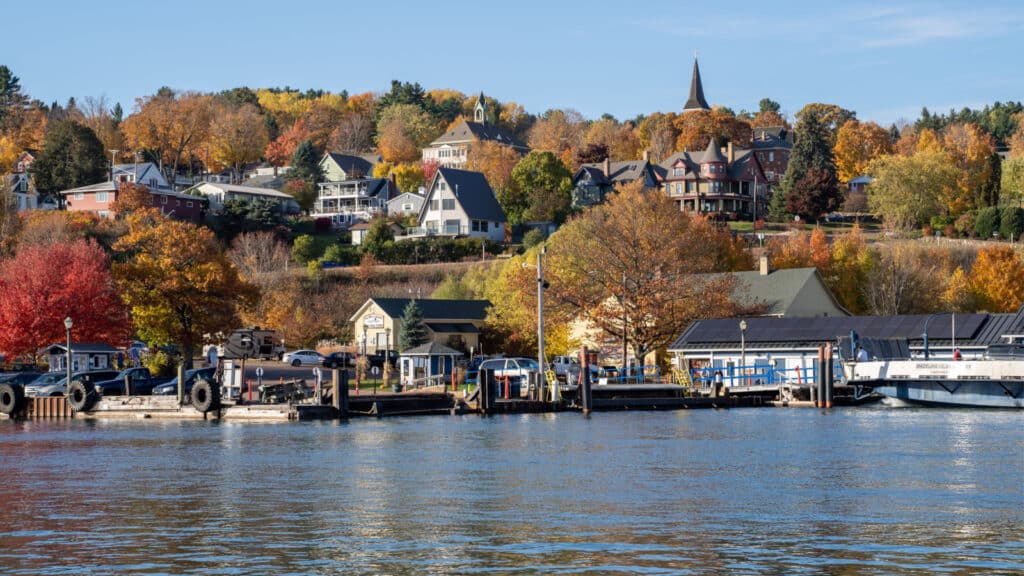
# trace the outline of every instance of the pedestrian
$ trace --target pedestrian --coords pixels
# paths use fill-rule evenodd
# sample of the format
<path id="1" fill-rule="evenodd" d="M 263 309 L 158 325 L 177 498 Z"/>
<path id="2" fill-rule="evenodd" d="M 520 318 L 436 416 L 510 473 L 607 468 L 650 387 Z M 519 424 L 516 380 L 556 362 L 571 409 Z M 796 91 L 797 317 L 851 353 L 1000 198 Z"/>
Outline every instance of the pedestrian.
<path id="1" fill-rule="evenodd" d="M 857 362 L 865 362 L 869 360 L 869 356 L 867 350 L 860 346 L 858 346 L 857 351 Z"/>
<path id="2" fill-rule="evenodd" d="M 962 360 L 962 355 L 959 349 L 960 348 L 955 348 L 953 354 L 953 359 L 954 361 L 958 361 Z"/>

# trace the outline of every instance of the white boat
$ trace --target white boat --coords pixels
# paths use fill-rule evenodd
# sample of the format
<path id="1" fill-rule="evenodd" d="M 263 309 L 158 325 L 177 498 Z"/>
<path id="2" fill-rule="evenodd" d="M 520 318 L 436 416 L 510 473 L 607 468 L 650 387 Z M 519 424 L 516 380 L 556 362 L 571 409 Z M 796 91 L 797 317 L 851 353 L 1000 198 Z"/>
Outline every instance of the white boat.
<path id="1" fill-rule="evenodd" d="M 965 360 L 937 359 L 897 359 L 843 362 L 844 379 L 848 385 L 866 387 L 886 396 L 917 404 L 996 408 L 1024 408 L 1024 357 L 987 357 Z"/>

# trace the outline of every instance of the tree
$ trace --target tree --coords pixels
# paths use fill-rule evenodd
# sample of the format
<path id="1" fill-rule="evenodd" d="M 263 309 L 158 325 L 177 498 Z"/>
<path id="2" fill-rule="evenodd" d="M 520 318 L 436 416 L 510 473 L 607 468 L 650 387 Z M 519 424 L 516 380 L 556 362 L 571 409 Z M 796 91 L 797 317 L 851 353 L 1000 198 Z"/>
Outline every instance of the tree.
<path id="1" fill-rule="evenodd" d="M 391 171 L 395 178 L 395 182 L 399 191 L 417 191 L 420 187 L 425 185 L 424 171 L 420 164 L 414 163 L 404 163 L 396 165 Z"/>
<path id="2" fill-rule="evenodd" d="M 383 217 L 376 217 L 371 223 L 361 244 L 361 250 L 365 253 L 379 255 L 384 248 L 386 243 L 393 240 L 393 234 L 387 218 Z"/>
<path id="3" fill-rule="evenodd" d="M 218 164 L 232 168 L 235 178 L 241 179 L 241 168 L 245 163 L 258 160 L 267 146 L 269 138 L 267 130 L 262 121 L 262 115 L 255 106 L 248 104 L 234 109 L 221 109 L 213 120 L 210 130 L 209 144 L 212 154 L 212 159 Z"/>
<path id="4" fill-rule="evenodd" d="M 888 131 L 872 122 L 861 123 L 854 118 L 845 122 L 838 131 L 834 151 L 835 162 L 839 181 L 846 182 L 865 174 L 870 161 L 883 154 L 891 154 L 893 150 L 892 142 Z"/>
<path id="5" fill-rule="evenodd" d="M 148 342 L 159 344 L 177 344 L 181 348 L 186 369 L 191 368 L 193 356 L 198 346 L 210 335 L 229 332 L 240 325 L 239 308 L 253 306 L 258 296 L 257 288 L 241 279 L 238 272 L 219 248 L 211 231 L 184 221 L 172 220 L 146 210 L 128 216 L 128 233 L 114 244 L 119 260 L 113 267 L 113 273 L 130 309 L 140 336 Z"/>
<path id="6" fill-rule="evenodd" d="M 284 190 L 293 195 L 303 209 L 309 210 L 312 206 L 316 199 L 316 185 L 323 180 L 323 172 L 319 162 L 320 158 L 310 141 L 306 140 L 299 144 L 291 158 L 291 169 L 287 174 L 289 183 Z"/>
<path id="7" fill-rule="evenodd" d="M 602 162 L 606 159 L 610 159 L 609 151 L 607 145 L 600 143 L 589 143 L 577 150 L 574 157 L 575 165 L 580 166 L 587 164 L 594 164 Z"/>
<path id="8" fill-rule="evenodd" d="M 722 145 L 731 142 L 739 146 L 747 146 L 752 140 L 752 129 L 750 124 L 745 120 L 736 117 L 732 112 L 722 108 L 716 108 L 711 110 L 694 110 L 677 116 L 675 126 L 679 133 L 676 143 L 676 150 L 704 150 L 713 138 Z"/>
<path id="9" fill-rule="evenodd" d="M 813 103 L 804 106 L 795 116 L 798 124 L 813 118 L 816 124 L 820 126 L 826 131 L 830 148 L 834 144 L 839 130 L 847 121 L 856 117 L 856 113 L 833 104 Z"/>
<path id="10" fill-rule="evenodd" d="M 571 174 L 562 161 L 550 152 L 536 150 L 531 152 L 517 164 L 511 173 L 509 186 L 497 191 L 497 198 L 505 212 L 510 224 L 517 224 L 528 221 L 563 221 L 568 212 L 571 201 Z"/>
<path id="11" fill-rule="evenodd" d="M 293 124 L 290 128 L 267 145 L 265 152 L 265 156 L 268 162 L 275 166 L 285 166 L 291 159 L 299 145 L 303 142 L 309 141 L 310 135 L 310 130 L 304 121 L 300 119 Z"/>
<path id="12" fill-rule="evenodd" d="M 640 157 L 641 144 L 633 123 L 620 123 L 613 119 L 609 118 L 600 120 L 591 124 L 584 137 L 585 145 L 601 145 L 607 150 L 608 157 L 615 161 L 636 159 Z"/>
<path id="13" fill-rule="evenodd" d="M 562 227 L 548 242 L 548 269 L 553 305 L 564 309 L 551 311 L 588 320 L 604 332 L 621 340 L 625 335 L 638 358 L 666 345 L 696 318 L 729 316 L 735 310 L 729 302 L 733 279 L 727 275 L 700 275 L 707 272 L 723 271 L 722 257 L 734 249 L 728 231 L 722 231 L 703 218 L 680 214 L 673 201 L 663 194 L 645 192 L 640 182 L 622 187 L 604 203 L 585 212 Z"/>
<path id="14" fill-rule="evenodd" d="M 943 295 L 943 284 L 934 280 L 941 277 L 941 271 L 935 260 L 927 258 L 926 254 L 911 243 L 902 242 L 893 245 L 887 250 L 882 251 L 869 271 L 863 287 L 867 303 L 872 314 L 889 316 L 926 313 L 936 311 Z"/>
<path id="15" fill-rule="evenodd" d="M 786 118 L 777 112 L 771 111 L 762 111 L 755 116 L 750 122 L 751 126 L 755 128 L 773 127 L 780 126 L 788 129 L 790 126 Z"/>
<path id="16" fill-rule="evenodd" d="M 103 145 L 103 149 L 108 151 L 116 149 L 127 152 L 127 147 L 123 135 L 118 127 L 119 121 L 116 121 L 108 107 L 108 103 L 105 97 L 86 97 L 82 109 L 83 116 L 81 123 L 93 130 Z"/>
<path id="17" fill-rule="evenodd" d="M 50 196 L 61 191 L 102 181 L 107 173 L 107 162 L 102 144 L 91 129 L 71 121 L 60 121 L 52 124 L 47 134 L 42 151 L 31 167 L 37 190 Z"/>
<path id="18" fill-rule="evenodd" d="M 1024 305 L 1024 266 L 1019 255 L 1010 246 L 1000 245 L 982 248 L 978 253 L 977 258 L 969 276 L 970 287 L 980 309 L 991 313 L 1014 312 Z"/>
<path id="19" fill-rule="evenodd" d="M 512 171 L 522 158 L 518 152 L 509 146 L 491 141 L 483 141 L 478 143 L 474 143 L 468 152 L 466 169 L 482 173 L 493 190 L 500 195 L 505 188 L 510 184 Z M 425 178 L 428 183 L 430 178 Z"/>
<path id="20" fill-rule="evenodd" d="M 529 131 L 528 138 L 528 144 L 534 151 L 547 151 L 553 153 L 567 165 L 571 164 L 574 151 L 582 146 L 585 126 L 583 117 L 578 111 L 553 109 L 546 112 L 537 120 Z"/>
<path id="21" fill-rule="evenodd" d="M 679 135 L 674 123 L 677 116 L 673 113 L 665 113 L 655 112 L 645 118 L 638 127 L 638 135 L 641 148 L 650 151 L 652 158 L 656 161 L 662 161 L 669 157 L 675 149 L 675 144 Z"/>
<path id="22" fill-rule="evenodd" d="M 8 126 L 8 120 L 25 102 L 27 98 L 21 91 L 20 79 L 5 65 L 0 65 L 0 131 L 5 131 Z"/>
<path id="23" fill-rule="evenodd" d="M 144 209 L 149 209 L 153 207 L 152 199 L 152 195 L 144 185 L 131 183 L 121 183 L 118 188 L 118 193 L 115 201 L 111 208 L 115 216 L 122 219 L 132 212 Z"/>
<path id="24" fill-rule="evenodd" d="M 998 153 L 993 152 L 988 159 L 988 178 L 982 185 L 979 196 L 976 206 L 996 206 L 1000 204 L 1002 173 L 1002 161 Z"/>
<path id="25" fill-rule="evenodd" d="M 925 152 L 908 157 L 898 156 L 882 156 L 871 162 L 868 170 L 874 178 L 867 191 L 869 208 L 883 219 L 886 226 L 893 229 L 906 230 L 921 226 L 929 221 L 932 215 L 941 213 L 944 198 L 955 181 L 954 171 L 943 153 Z"/>
<path id="26" fill-rule="evenodd" d="M 979 237 L 986 239 L 992 236 L 992 234 L 998 232 L 1000 227 L 1000 213 L 998 207 L 987 207 L 978 211 L 975 222 L 974 230 Z"/>
<path id="27" fill-rule="evenodd" d="M 986 201 L 986 186 L 992 178 L 990 158 L 995 152 L 993 139 L 974 124 L 953 123 L 945 128 L 942 143 L 950 161 L 956 169 L 956 193 L 947 200 L 949 215 L 956 216 L 971 209 L 989 205 Z M 988 190 L 988 196 L 996 192 Z"/>
<path id="28" fill-rule="evenodd" d="M 1001 191 L 1004 198 L 1011 199 L 1015 199 L 1019 206 L 1024 200 L 1024 156 L 1012 157 L 1002 162 L 1001 169 Z"/>
<path id="29" fill-rule="evenodd" d="M 399 331 L 399 341 L 400 351 L 405 351 L 425 343 L 429 341 L 421 309 L 414 298 L 404 309 L 402 319 L 402 324 Z"/>
<path id="30" fill-rule="evenodd" d="M 759 113 L 772 112 L 779 113 L 781 106 L 778 102 L 766 97 L 759 101 Z"/>
<path id="31" fill-rule="evenodd" d="M 439 135 L 442 127 L 432 115 L 420 107 L 412 104 L 396 104 L 381 110 L 377 127 L 377 141 L 380 152 L 386 160 L 397 162 L 415 162 L 421 158 L 421 150 Z"/>
<path id="32" fill-rule="evenodd" d="M 93 241 L 77 240 L 72 242 L 41 245 L 26 245 L 12 258 L 0 261 L 0 291 L 5 295 L 0 301 L 0 350 L 11 356 L 26 354 L 34 356 L 41 347 L 65 341 L 64 319 L 70 317 L 73 321 L 73 338 L 79 342 L 102 342 L 119 345 L 127 341 L 131 326 L 126 308 L 110 275 L 108 255 Z"/>
<path id="33" fill-rule="evenodd" d="M 813 213 L 820 208 L 839 205 L 841 198 L 838 191 L 836 172 L 828 130 L 818 119 L 816 115 L 810 114 L 796 126 L 796 141 L 779 191 L 785 195 L 786 210 L 791 210 L 790 206 L 798 206 L 807 211 L 806 216 L 818 217 L 822 212 Z"/>
<path id="34" fill-rule="evenodd" d="M 194 93 L 175 94 L 172 90 L 160 90 L 156 95 L 137 100 L 137 111 L 122 123 L 122 129 L 130 146 L 137 150 L 149 150 L 153 152 L 169 181 L 173 182 L 180 162 L 188 154 L 197 154 L 208 136 L 214 104 L 213 96 Z M 165 170 L 165 164 L 170 164 L 170 170 Z"/>

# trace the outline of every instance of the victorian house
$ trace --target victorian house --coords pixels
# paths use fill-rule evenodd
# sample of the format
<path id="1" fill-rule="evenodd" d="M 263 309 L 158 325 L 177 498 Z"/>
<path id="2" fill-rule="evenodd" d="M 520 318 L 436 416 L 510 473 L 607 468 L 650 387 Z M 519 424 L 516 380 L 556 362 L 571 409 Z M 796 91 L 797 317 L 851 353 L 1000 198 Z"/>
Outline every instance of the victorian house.
<path id="1" fill-rule="evenodd" d="M 13 171 L 7 178 L 6 184 L 12 195 L 12 201 L 15 211 L 31 210 L 39 207 L 38 195 L 33 184 L 30 171 L 30 167 L 35 159 L 34 153 L 30 151 L 24 151 L 15 162 Z"/>
<path id="2" fill-rule="evenodd" d="M 608 194 L 614 191 L 616 185 L 642 181 L 645 189 L 654 189 L 659 187 L 659 179 L 656 166 L 649 163 L 649 154 L 645 151 L 642 160 L 637 160 L 613 162 L 606 158 L 603 162 L 584 164 L 578 169 L 573 179 L 573 189 L 572 196 L 573 206 L 578 207 L 590 206 L 604 202 Z"/>
<path id="3" fill-rule="evenodd" d="M 408 236 L 460 236 L 484 238 L 496 242 L 504 241 L 507 218 L 486 179 L 482 173 L 442 167 L 438 169 L 430 183 L 418 216 L 418 226 L 409 230 Z"/>
<path id="4" fill-rule="evenodd" d="M 674 154 L 660 164 L 658 172 L 662 188 L 669 197 L 675 200 L 680 210 L 686 212 L 699 212 L 719 218 L 734 220 L 761 217 L 767 210 L 767 196 L 769 188 L 765 174 L 753 150 L 735 148 L 731 142 L 721 149 L 713 137 L 704 151 L 695 153 L 687 151 Z"/>
<path id="5" fill-rule="evenodd" d="M 439 137 L 422 150 L 422 162 L 436 162 L 441 166 L 451 168 L 465 168 L 473 145 L 486 140 L 511 147 L 522 156 L 531 150 L 511 134 L 488 121 L 487 105 L 482 92 L 475 105 L 473 121 L 463 120 Z"/>

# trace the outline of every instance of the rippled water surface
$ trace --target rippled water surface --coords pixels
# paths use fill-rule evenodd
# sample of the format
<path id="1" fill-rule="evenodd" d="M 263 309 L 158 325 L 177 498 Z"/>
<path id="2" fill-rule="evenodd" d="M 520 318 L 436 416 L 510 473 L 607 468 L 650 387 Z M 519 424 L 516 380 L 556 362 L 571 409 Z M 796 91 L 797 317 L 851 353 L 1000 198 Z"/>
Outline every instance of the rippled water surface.
<path id="1" fill-rule="evenodd" d="M 874 408 L 821 411 L 806 409 L 742 409 L 718 411 L 536 415 L 501 417 L 430 417 L 291 424 L 0 422 L 0 574 L 158 573 L 248 574 L 595 573 L 690 574 L 977 574 L 1024 573 L 1024 415 L 1018 412 Z"/>

